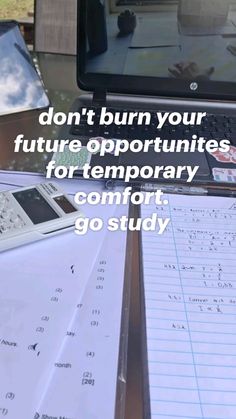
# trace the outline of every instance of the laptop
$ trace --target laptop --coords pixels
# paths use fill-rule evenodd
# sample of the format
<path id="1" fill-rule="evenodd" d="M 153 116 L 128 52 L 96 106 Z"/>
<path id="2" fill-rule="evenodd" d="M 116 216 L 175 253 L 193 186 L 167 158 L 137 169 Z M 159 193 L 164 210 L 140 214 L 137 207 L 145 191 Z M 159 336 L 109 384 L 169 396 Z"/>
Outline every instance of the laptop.
<path id="1" fill-rule="evenodd" d="M 128 152 L 117 157 L 111 154 L 101 157 L 97 154 L 92 154 L 89 160 L 91 168 L 97 165 L 105 167 L 113 165 L 122 166 L 136 165 L 141 166 L 198 165 L 199 169 L 192 182 L 194 186 L 206 185 L 213 187 L 235 182 L 236 156 L 236 118 L 235 114 L 236 84 L 236 57 L 229 52 L 228 45 L 235 40 L 221 35 L 207 36 L 194 36 L 184 35 L 179 31 L 178 7 L 168 5 L 159 10 L 158 2 L 129 2 L 131 10 L 127 10 L 127 1 L 119 1 L 79 0 L 78 5 L 78 61 L 77 72 L 78 86 L 87 93 L 80 96 L 73 105 L 71 112 L 81 111 L 82 108 L 93 109 L 99 122 L 102 107 L 111 112 L 134 111 L 146 111 L 151 113 L 152 118 L 150 126 L 139 126 L 135 123 L 131 126 L 100 126 L 97 121 L 93 126 L 87 125 L 85 117 L 79 125 L 65 126 L 62 131 L 62 137 L 72 139 L 79 138 L 85 146 L 90 138 L 99 137 L 116 140 L 123 138 L 130 140 L 137 139 L 145 140 L 159 137 L 167 141 L 185 139 L 192 141 L 193 136 L 207 140 L 215 139 L 219 141 L 225 139 L 230 141 L 230 153 L 170 152 L 156 152 L 151 148 L 148 153 L 136 153 Z M 175 126 L 165 123 L 161 129 L 157 130 L 157 112 L 179 113 L 206 112 L 202 125 Z M 183 172 L 181 178 L 172 182 L 185 185 L 187 174 Z M 149 179 L 148 183 L 166 180 L 161 177 Z M 144 179 L 138 177 L 135 182 L 143 184 Z M 77 176 L 82 176 L 82 171 L 78 170 Z"/>

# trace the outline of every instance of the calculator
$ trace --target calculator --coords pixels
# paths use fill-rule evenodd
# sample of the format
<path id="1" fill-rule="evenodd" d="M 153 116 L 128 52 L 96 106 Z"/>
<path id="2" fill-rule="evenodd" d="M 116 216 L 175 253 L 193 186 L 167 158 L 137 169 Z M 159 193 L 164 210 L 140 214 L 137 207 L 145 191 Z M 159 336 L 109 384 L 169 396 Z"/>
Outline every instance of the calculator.
<path id="1" fill-rule="evenodd" d="M 83 216 L 78 206 L 53 183 L 45 183 L 34 186 L 21 188 L 14 190 L 0 192 L 0 252 L 19 246 L 54 236 L 63 232 L 73 229 L 76 219 Z"/>

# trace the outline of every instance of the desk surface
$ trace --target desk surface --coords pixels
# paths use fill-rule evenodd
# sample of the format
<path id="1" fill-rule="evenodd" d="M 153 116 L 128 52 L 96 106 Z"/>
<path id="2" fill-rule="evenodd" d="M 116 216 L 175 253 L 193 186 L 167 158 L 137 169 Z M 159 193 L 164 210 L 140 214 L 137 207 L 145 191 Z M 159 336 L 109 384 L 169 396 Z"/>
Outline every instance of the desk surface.
<path id="1" fill-rule="evenodd" d="M 127 393 L 126 412 L 125 419 L 143 419 L 142 410 L 141 349 L 139 295 L 138 258 L 138 239 L 135 234 L 132 239 L 133 252 L 132 271 L 132 281 L 131 304 L 129 332 L 128 364 Z M 1 119 L 0 126 L 1 135 L 0 140 L 1 146 L 0 169 L 7 170 L 28 170 L 43 171 L 45 163 L 50 156 L 42 154 L 38 154 L 28 157 L 23 154 L 16 160 L 13 150 L 13 140 L 19 132 L 24 133 L 25 137 L 31 139 L 42 135 L 46 138 L 57 138 L 58 132 L 58 128 L 52 126 L 47 128 L 42 129 L 38 124 L 38 113 L 25 113 L 24 118 L 16 116 L 7 117 Z M 38 54 L 35 58 L 42 74 L 43 79 L 51 101 L 56 110 L 68 112 L 75 98 L 81 94 L 75 82 L 76 78 L 76 62 L 75 57 L 43 54 Z"/>

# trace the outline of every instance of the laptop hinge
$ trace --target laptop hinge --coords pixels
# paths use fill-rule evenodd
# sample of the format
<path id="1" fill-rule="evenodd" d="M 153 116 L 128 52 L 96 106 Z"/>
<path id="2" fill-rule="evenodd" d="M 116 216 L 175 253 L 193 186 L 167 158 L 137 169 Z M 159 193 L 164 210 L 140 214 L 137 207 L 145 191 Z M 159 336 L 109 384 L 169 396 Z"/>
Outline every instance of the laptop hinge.
<path id="1" fill-rule="evenodd" d="M 93 92 L 93 103 L 96 105 L 104 106 L 106 103 L 106 91 L 98 91 L 100 90 Z"/>

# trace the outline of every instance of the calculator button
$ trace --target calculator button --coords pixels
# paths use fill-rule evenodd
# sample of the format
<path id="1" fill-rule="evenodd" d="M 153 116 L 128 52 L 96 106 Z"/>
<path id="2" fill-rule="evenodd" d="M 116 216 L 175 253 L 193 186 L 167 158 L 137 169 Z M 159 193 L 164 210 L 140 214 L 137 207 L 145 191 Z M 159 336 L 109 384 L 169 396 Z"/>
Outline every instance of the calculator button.
<path id="1" fill-rule="evenodd" d="M 10 217 L 10 220 L 12 224 L 18 223 L 17 222 L 19 219 L 18 215 L 14 213 L 12 213 Z"/>
<path id="2" fill-rule="evenodd" d="M 20 225 L 18 219 L 16 218 L 11 218 L 10 220 L 11 224 L 14 228 Z"/>
<path id="3" fill-rule="evenodd" d="M 8 215 L 9 213 L 9 218 L 10 218 L 15 214 L 13 210 L 14 209 L 7 209 Z"/>
<path id="4" fill-rule="evenodd" d="M 10 211 L 4 210 L 3 210 L 1 214 L 3 219 L 5 220 L 9 220 L 10 218 Z"/>
<path id="5" fill-rule="evenodd" d="M 7 225 L 4 224 L 3 226 L 2 224 L 0 228 L 2 233 L 4 233 L 8 231 Z"/>

